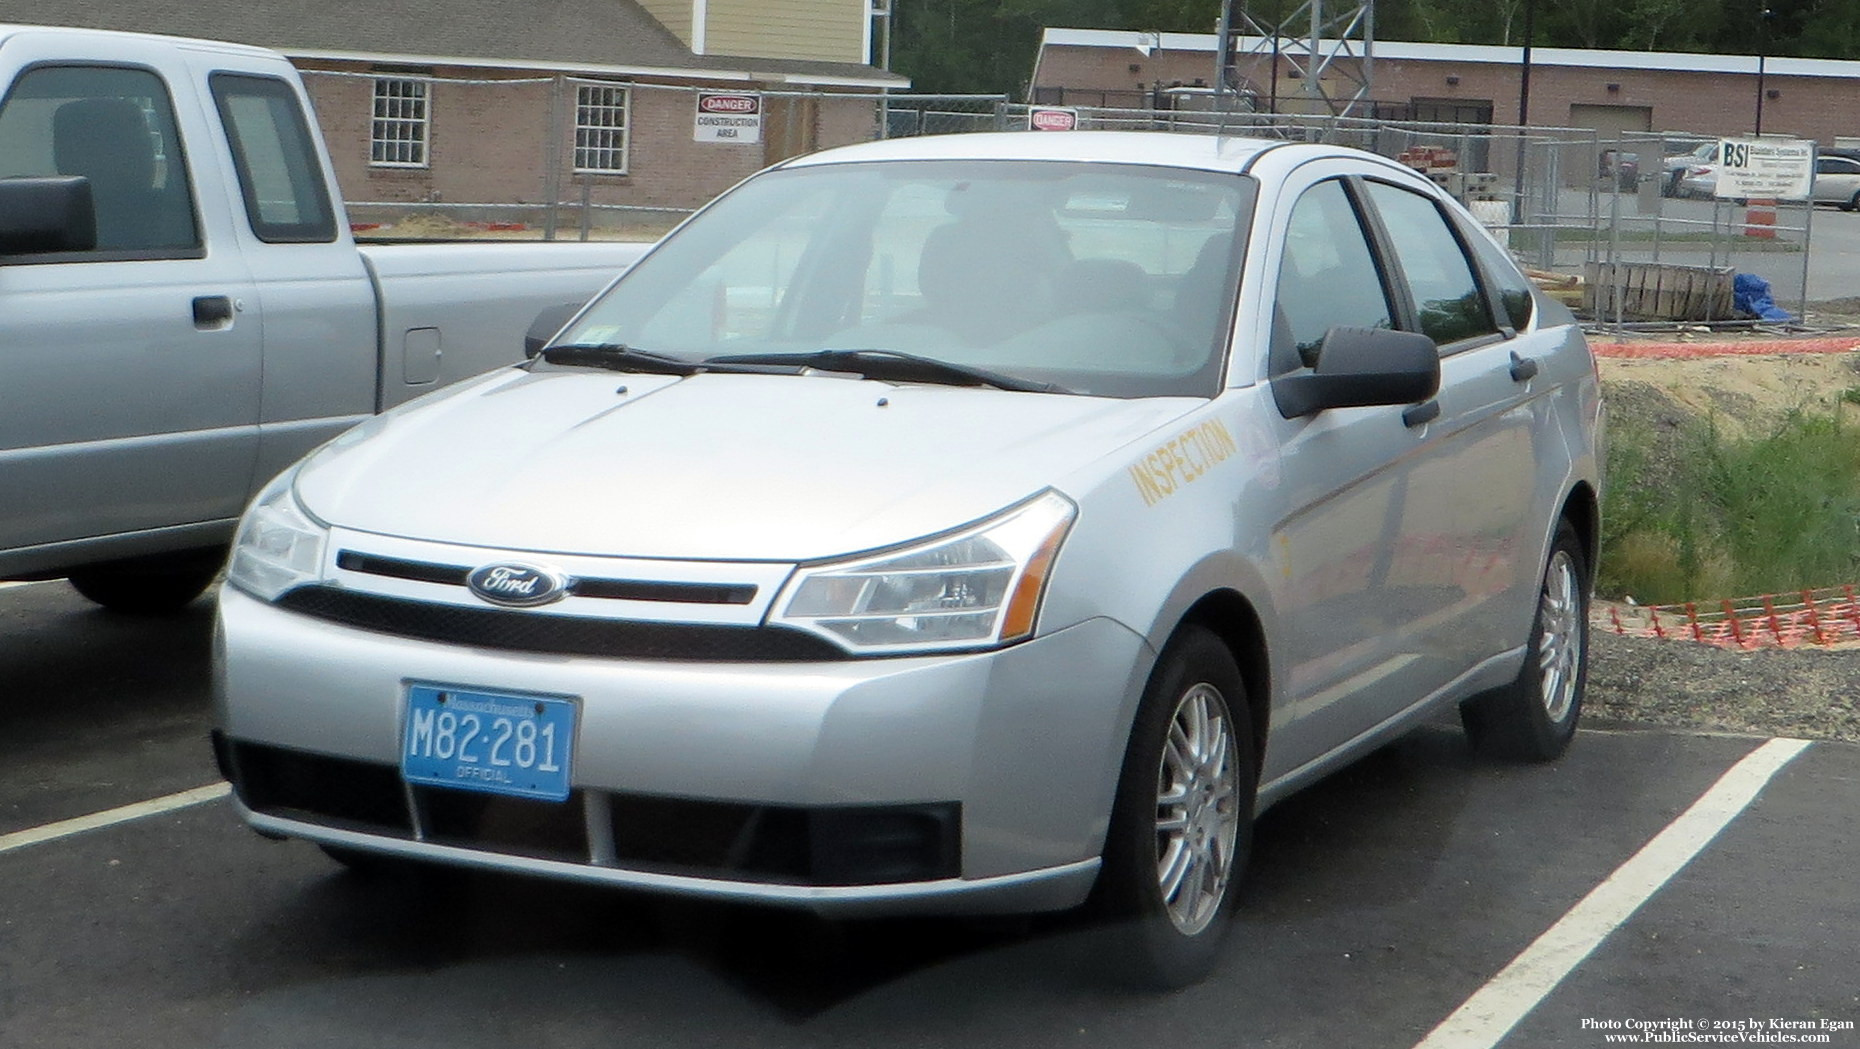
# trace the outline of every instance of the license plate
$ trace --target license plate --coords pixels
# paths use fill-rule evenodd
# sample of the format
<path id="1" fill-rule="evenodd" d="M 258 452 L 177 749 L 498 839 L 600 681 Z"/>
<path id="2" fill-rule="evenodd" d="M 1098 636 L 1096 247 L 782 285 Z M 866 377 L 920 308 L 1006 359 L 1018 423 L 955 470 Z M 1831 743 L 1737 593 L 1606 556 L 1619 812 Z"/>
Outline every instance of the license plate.
<path id="1" fill-rule="evenodd" d="M 566 699 L 474 691 L 431 685 L 410 685 L 402 748 L 402 772 L 407 782 L 548 800 L 565 800 L 569 793 L 569 769 L 574 740 L 576 704 Z"/>

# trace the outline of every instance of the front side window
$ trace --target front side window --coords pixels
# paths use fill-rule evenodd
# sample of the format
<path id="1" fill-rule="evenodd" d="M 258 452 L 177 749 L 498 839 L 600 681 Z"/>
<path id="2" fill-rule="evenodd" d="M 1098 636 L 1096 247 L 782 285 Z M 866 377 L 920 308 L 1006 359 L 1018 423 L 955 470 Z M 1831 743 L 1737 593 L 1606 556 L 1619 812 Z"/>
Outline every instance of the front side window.
<path id="1" fill-rule="evenodd" d="M 1486 302 L 1467 255 L 1434 201 L 1423 195 L 1385 183 L 1368 182 L 1368 193 L 1384 224 L 1405 277 L 1422 332 L 1444 347 L 1455 342 L 1497 332 Z"/>
<path id="2" fill-rule="evenodd" d="M 789 354 L 828 350 L 874 350 L 917 355 L 1106 396 L 1211 395 L 1219 388 L 1254 182 L 1246 178 L 1158 168 L 1009 161 L 911 161 L 798 167 L 761 175 L 702 212 L 632 269 L 561 341 L 625 346 L 693 360 L 736 354 Z"/>
<path id="3" fill-rule="evenodd" d="M 1318 349 L 1329 331 L 1335 326 L 1389 328 L 1395 324 L 1381 275 L 1355 207 L 1341 180 L 1328 180 L 1311 187 L 1300 196 L 1290 215 L 1277 286 L 1271 373 L 1277 375 L 1315 363 Z"/>
<path id="4" fill-rule="evenodd" d="M 624 174 L 627 170 L 628 124 L 628 87 L 615 85 L 583 84 L 577 86 L 574 168 L 577 172 Z"/>
<path id="5" fill-rule="evenodd" d="M 76 175 L 89 179 L 98 232 L 94 251 L 80 255 L 93 259 L 199 257 L 201 244 L 186 166 L 169 93 L 158 75 L 145 69 L 76 65 L 35 67 L 21 74 L 0 106 L 0 177 Z M 70 260 L 62 255 L 43 257 L 38 261 Z"/>
<path id="6" fill-rule="evenodd" d="M 375 166 L 394 167 L 428 167 L 428 81 L 422 78 L 378 77 L 374 81 L 370 163 Z"/>
<path id="7" fill-rule="evenodd" d="M 234 160 L 250 228 L 264 242 L 327 242 L 335 239 L 336 227 L 321 168 L 300 104 L 288 84 L 276 78 L 220 73 L 211 76 L 211 87 Z"/>

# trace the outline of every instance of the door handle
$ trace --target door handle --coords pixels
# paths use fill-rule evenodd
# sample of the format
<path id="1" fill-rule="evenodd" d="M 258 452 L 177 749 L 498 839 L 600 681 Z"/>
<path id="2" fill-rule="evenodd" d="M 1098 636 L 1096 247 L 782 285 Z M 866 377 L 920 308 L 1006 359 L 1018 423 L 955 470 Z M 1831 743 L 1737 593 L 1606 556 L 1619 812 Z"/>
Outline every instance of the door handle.
<path id="1" fill-rule="evenodd" d="M 1510 375 L 1513 381 L 1522 382 L 1530 380 L 1538 374 L 1538 362 L 1534 359 L 1521 357 L 1516 351 L 1511 351 Z"/>
<path id="2" fill-rule="evenodd" d="M 220 327 L 231 322 L 234 312 L 233 303 L 229 296 L 196 296 L 192 301 L 192 313 L 194 326 L 204 329 Z"/>
<path id="3" fill-rule="evenodd" d="M 1424 403 L 1407 407 L 1402 414 L 1402 420 L 1405 427 L 1412 428 L 1426 424 L 1438 418 L 1442 412 L 1438 400 L 1431 400 Z"/>

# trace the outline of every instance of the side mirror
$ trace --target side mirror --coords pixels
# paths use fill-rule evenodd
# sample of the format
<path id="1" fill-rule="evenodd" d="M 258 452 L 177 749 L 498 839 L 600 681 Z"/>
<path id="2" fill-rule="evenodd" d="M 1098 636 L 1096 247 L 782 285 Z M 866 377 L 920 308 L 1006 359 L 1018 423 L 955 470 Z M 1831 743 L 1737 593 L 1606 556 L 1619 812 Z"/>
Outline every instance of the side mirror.
<path id="1" fill-rule="evenodd" d="M 545 308 L 539 312 L 528 328 L 524 337 L 524 353 L 526 358 L 535 358 L 555 335 L 559 333 L 582 307 L 581 303 L 565 303 Z"/>
<path id="2" fill-rule="evenodd" d="M 1289 420 L 1333 408 L 1410 404 L 1431 398 L 1439 389 L 1440 373 L 1437 345 L 1423 334 L 1388 329 L 1339 326 L 1329 330 L 1319 347 L 1315 366 L 1309 371 L 1291 373 L 1272 380 L 1273 393 L 1281 414 Z"/>
<path id="3" fill-rule="evenodd" d="M 0 178 L 0 256 L 88 251 L 96 246 L 95 212 L 89 179 L 82 176 Z"/>

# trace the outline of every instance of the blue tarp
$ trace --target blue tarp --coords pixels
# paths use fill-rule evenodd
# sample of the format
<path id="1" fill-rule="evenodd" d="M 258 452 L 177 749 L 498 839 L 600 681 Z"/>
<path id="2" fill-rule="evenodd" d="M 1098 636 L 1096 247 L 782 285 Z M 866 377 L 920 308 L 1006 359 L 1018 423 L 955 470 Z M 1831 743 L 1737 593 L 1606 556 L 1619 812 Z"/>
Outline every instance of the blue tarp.
<path id="1" fill-rule="evenodd" d="M 1769 282 L 1753 274 L 1739 273 L 1734 275 L 1733 296 L 1735 309 L 1742 313 L 1752 314 L 1762 320 L 1784 322 L 1796 320 L 1793 315 L 1779 308 L 1773 300 Z"/>

